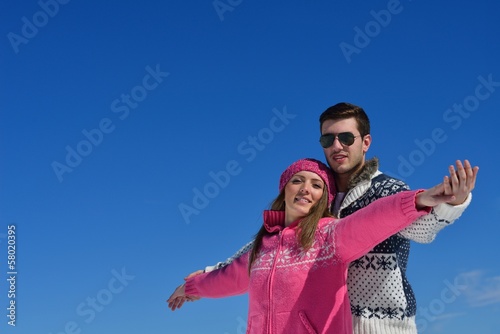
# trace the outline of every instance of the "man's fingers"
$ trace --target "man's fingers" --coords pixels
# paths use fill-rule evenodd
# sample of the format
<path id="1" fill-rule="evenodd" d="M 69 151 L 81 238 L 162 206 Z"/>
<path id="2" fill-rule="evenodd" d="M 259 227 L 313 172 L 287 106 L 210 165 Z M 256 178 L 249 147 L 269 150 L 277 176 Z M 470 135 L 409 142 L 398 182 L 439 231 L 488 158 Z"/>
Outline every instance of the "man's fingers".
<path id="1" fill-rule="evenodd" d="M 479 168 L 480 167 L 476 166 L 473 168 L 468 160 L 464 160 L 466 161 L 464 162 L 467 175 L 467 187 L 469 191 L 472 191 L 474 188 L 477 175 Z"/>
<path id="2" fill-rule="evenodd" d="M 450 180 L 452 188 L 452 189 L 456 191 L 459 186 L 460 180 L 459 181 L 459 176 L 457 171 L 453 165 L 450 165 L 449 168 Z M 458 166 L 458 160 L 457 162 L 457 168 Z"/>

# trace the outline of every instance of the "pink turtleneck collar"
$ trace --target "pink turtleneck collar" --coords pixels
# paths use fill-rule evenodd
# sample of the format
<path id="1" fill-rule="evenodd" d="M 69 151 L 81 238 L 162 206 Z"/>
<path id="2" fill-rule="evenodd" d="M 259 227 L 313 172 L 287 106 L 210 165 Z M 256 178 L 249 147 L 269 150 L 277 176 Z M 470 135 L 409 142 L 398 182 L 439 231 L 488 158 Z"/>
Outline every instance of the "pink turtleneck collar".
<path id="1" fill-rule="evenodd" d="M 288 226 L 285 226 L 285 211 L 265 210 L 263 214 L 264 218 L 264 226 L 268 232 L 273 233 L 278 232 L 286 227 L 293 227 L 297 225 L 301 219 L 297 219 Z"/>

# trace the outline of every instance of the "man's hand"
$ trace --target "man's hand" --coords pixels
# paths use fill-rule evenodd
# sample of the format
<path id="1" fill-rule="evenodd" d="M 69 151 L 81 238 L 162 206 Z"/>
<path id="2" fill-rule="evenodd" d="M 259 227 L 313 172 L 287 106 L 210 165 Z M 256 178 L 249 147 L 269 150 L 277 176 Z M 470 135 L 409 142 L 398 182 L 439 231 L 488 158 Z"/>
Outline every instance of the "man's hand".
<path id="1" fill-rule="evenodd" d="M 442 203 L 447 203 L 453 205 L 458 205 L 463 203 L 475 185 L 476 180 L 479 167 L 472 168 L 468 160 L 464 160 L 464 165 L 459 161 L 456 162 L 457 170 L 456 172 L 453 166 L 449 167 L 450 176 L 445 176 L 443 182 L 416 195 L 416 204 L 418 209 L 422 209 L 424 207 L 433 207 Z"/>
<path id="2" fill-rule="evenodd" d="M 453 164 L 449 167 L 451 186 L 452 195 L 455 195 L 455 199 L 447 203 L 453 205 L 459 205 L 464 203 L 471 191 L 474 189 L 477 175 L 479 169 L 478 165 L 473 168 L 468 160 L 465 160 L 463 166 L 460 160 L 456 160 L 456 172 Z"/>

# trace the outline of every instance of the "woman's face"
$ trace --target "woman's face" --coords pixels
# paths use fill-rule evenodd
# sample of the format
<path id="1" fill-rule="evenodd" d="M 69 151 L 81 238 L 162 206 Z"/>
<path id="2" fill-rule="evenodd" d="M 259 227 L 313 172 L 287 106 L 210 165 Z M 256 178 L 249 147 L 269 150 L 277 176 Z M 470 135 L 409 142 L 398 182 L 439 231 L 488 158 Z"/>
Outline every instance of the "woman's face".
<path id="1" fill-rule="evenodd" d="M 323 180 L 315 173 L 307 171 L 301 171 L 295 174 L 294 174 L 285 187 L 285 225 L 288 225 L 297 219 L 305 217 L 313 206 L 321 199 L 325 186 Z"/>

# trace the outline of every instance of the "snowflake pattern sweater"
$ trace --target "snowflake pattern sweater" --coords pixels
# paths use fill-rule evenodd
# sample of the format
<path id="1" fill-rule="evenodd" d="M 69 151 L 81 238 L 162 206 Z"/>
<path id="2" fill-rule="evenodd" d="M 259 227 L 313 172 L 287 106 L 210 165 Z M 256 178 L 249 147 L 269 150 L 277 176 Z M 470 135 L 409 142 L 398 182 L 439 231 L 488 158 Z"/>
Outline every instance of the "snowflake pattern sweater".
<path id="1" fill-rule="evenodd" d="M 406 275 L 406 270 L 410 249 L 410 241 L 422 243 L 429 243 L 434 240 L 438 232 L 458 219 L 471 202 L 473 194 L 469 194 L 467 200 L 461 205 L 453 206 L 446 204 L 441 204 L 433 208 L 430 213 L 419 218 L 411 225 L 377 245 L 367 254 L 352 262 L 349 267 L 348 276 L 348 286 L 353 322 L 353 334 L 417 334 L 416 319 L 416 302 L 414 294 Z M 409 189 L 408 185 L 401 181 L 382 173 L 378 169 L 378 160 L 374 158 L 366 162 L 363 170 L 351 179 L 349 190 L 343 201 L 337 216 L 344 218 L 378 199 Z M 230 258 L 213 266 L 206 267 L 206 272 L 225 266 L 252 248 L 253 240 L 244 246 Z"/>
<path id="2" fill-rule="evenodd" d="M 284 228 L 284 211 L 266 211 L 264 217 L 264 225 L 271 234 L 263 238 L 262 246 L 249 276 L 248 271 L 248 251 L 223 268 L 187 279 L 185 288 L 186 294 L 204 297 L 224 297 L 249 292 L 249 307 L 247 333 L 325 333 L 352 334 L 352 321 L 347 289 L 347 272 L 350 263 L 369 251 L 374 246 L 403 228 L 420 216 L 429 212 L 415 209 L 414 199 L 416 192 L 407 191 L 382 199 L 374 204 L 347 217 L 339 219 L 325 218 L 320 220 L 312 247 L 306 253 L 297 241 L 297 221 Z"/>
<path id="3" fill-rule="evenodd" d="M 432 211 L 398 233 L 393 235 L 376 246 L 367 254 L 352 262 L 349 267 L 348 282 L 348 288 L 353 318 L 353 328 L 355 334 L 417 334 L 416 317 L 416 298 L 406 275 L 406 271 L 410 249 L 410 241 L 422 243 L 429 243 L 433 241 L 439 231 L 459 218 L 472 199 L 472 193 L 464 204 L 456 206 L 442 204 L 432 209 Z M 408 185 L 401 181 L 382 173 L 378 169 L 378 159 L 372 159 L 365 164 L 365 168 L 361 172 L 351 179 L 350 189 L 344 199 L 337 215 L 342 218 L 348 216 L 381 198 L 409 189 Z"/>

